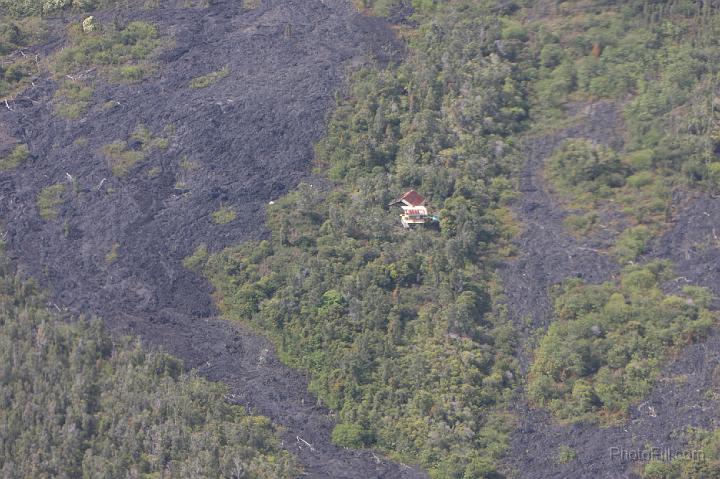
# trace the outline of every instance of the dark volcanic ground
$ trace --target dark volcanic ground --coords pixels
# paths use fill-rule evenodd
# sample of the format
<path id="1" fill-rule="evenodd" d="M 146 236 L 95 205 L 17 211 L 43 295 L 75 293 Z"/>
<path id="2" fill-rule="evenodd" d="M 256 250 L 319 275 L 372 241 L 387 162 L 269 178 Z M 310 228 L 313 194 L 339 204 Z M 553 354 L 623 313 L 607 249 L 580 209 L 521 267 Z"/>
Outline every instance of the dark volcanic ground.
<path id="1" fill-rule="evenodd" d="M 204 10 L 169 7 L 133 13 L 136 17 L 156 23 L 173 44 L 160 55 L 159 70 L 151 79 L 130 86 L 97 82 L 93 108 L 79 121 L 66 121 L 53 116 L 49 100 L 57 85 L 49 79 L 41 80 L 7 110 L 0 111 L 0 129 L 18 141 L 29 145 L 33 157 L 23 169 L 0 176 L 0 191 L 8 241 L 28 273 L 52 286 L 64 306 L 102 312 L 106 315 L 151 313 L 158 318 L 172 318 L 181 313 L 205 318 L 213 313 L 207 286 L 179 264 L 202 242 L 212 250 L 264 235 L 264 206 L 307 177 L 314 143 L 322 136 L 327 116 L 345 71 L 372 56 L 384 61 L 397 52 L 397 44 L 389 28 L 379 20 L 355 14 L 344 1 L 271 1 L 253 11 L 241 12 L 238 1 L 229 0 Z M 169 149 L 155 152 L 125 179 L 114 178 L 100 149 L 116 140 L 127 140 L 139 124 L 170 140 Z M 67 173 L 76 179 L 78 191 L 66 202 L 57 221 L 41 221 L 34 206 L 37 193 L 46 185 L 67 180 Z M 206 89 L 188 88 L 191 79 L 227 67 L 232 74 Z M 226 225 L 214 225 L 209 215 L 223 205 L 234 208 L 239 218 Z M 109 266 L 104 258 L 115 242 L 120 244 L 118 260 Z M 109 22 L 123 11 L 95 15 Z M 180 167 L 184 159 L 195 165 L 194 169 Z M 147 172 L 159 168 L 154 178 Z M 86 137 L 88 145 L 76 143 Z"/>
<path id="2" fill-rule="evenodd" d="M 633 472 L 639 464 L 612 454 L 614 447 L 630 451 L 642 450 L 647 446 L 668 450 L 675 454 L 687 450 L 682 431 L 691 426 L 712 429 L 720 427 L 718 396 L 711 393 L 720 390 L 720 337 L 717 333 L 703 343 L 689 346 L 666 366 L 661 378 L 645 400 L 631 408 L 629 421 L 619 427 L 601 428 L 588 424 L 558 425 L 546 411 L 533 409 L 520 397 L 513 408 L 520 422 L 512 438 L 512 446 L 507 462 L 520 478 L 535 479 L 560 478 L 615 479 L 636 477 Z M 611 280 L 620 268 L 613 259 L 603 252 L 616 232 L 611 226 L 592 237 L 577 239 L 566 232 L 562 221 L 568 215 L 550 193 L 542 177 L 543 163 L 565 138 L 585 138 L 622 149 L 622 120 L 616 105 L 610 102 L 601 102 L 569 110 L 568 115 L 575 118 L 572 125 L 557 132 L 532 136 L 524 143 L 527 161 L 521 177 L 521 198 L 515 208 L 525 229 L 517 241 L 522 255 L 501 270 L 509 311 L 520 332 L 521 344 L 519 355 L 524 371 L 529 365 L 534 332 L 546 329 L 552 319 L 552 306 L 548 294 L 551 287 L 570 277 L 578 276 L 595 283 Z M 716 228 L 720 220 L 720 200 L 705 197 L 677 199 L 675 224 L 657 243 L 646 259 L 657 257 L 672 259 L 679 277 L 666 286 L 670 290 L 691 283 L 708 287 L 720 298 L 720 242 Z M 570 446 L 578 457 L 566 464 L 559 464 L 556 458 L 560 446 Z M 607 213 L 600 221 L 609 225 L 618 219 Z"/>
<path id="3" fill-rule="evenodd" d="M 208 283 L 180 264 L 202 242 L 212 250 L 265 235 L 264 206 L 308 177 L 314 143 L 321 138 L 334 97 L 347 71 L 371 59 L 386 63 L 401 50 L 390 28 L 383 21 L 358 15 L 345 0 L 268 0 L 255 10 L 243 12 L 237 0 L 216 1 L 210 9 L 187 8 L 184 0 L 164 2 L 155 10 L 107 11 L 95 15 L 102 21 L 140 19 L 154 22 L 171 45 L 160 55 L 157 72 L 148 80 L 132 85 L 109 85 L 97 78 L 92 109 L 78 121 L 66 121 L 55 116 L 50 101 L 57 85 L 50 77 L 36 79 L 35 86 L 0 110 L 0 148 L 14 142 L 29 144 L 31 157 L 23 168 L 0 174 L 0 214 L 9 251 L 22 271 L 48 288 L 58 309 L 101 315 L 116 332 L 133 334 L 178 356 L 210 378 L 230 384 L 234 400 L 258 411 L 286 427 L 285 446 L 298 454 L 310 478 L 380 478 L 425 477 L 422 473 L 367 453 L 337 448 L 328 441 L 333 421 L 308 393 L 304 377 L 277 362 L 267 341 L 215 318 Z M 125 179 L 114 177 L 100 149 L 115 140 L 127 140 L 139 124 L 170 140 L 168 149 L 155 151 Z M 65 182 L 69 192 L 56 220 L 42 221 L 36 206 L 37 195 L 45 186 Z M 194 78 L 228 66 L 231 74 L 207 89 L 190 89 L 187 84 Z M 223 226 L 212 223 L 211 214 L 223 205 L 235 208 L 237 219 Z M 59 35 L 39 51 L 46 52 L 63 46 Z M 106 256 L 119 244 L 115 262 Z M 196 165 L 189 169 L 182 166 L 184 160 Z"/>
<path id="4" fill-rule="evenodd" d="M 206 9 L 186 8 L 183 0 L 132 14 L 157 23 L 163 35 L 174 43 L 161 54 L 155 76 L 137 85 L 109 85 L 97 79 L 92 109 L 77 122 L 54 117 L 50 100 L 57 86 L 50 78 L 43 78 L 6 108 L 0 104 L 0 151 L 13 143 L 27 143 L 32 154 L 25 168 L 0 174 L 0 214 L 5 230 L 3 236 L 20 269 L 49 289 L 58 309 L 101 315 L 115 332 L 133 334 L 180 357 L 210 379 L 223 381 L 232 388 L 231 400 L 249 407 L 285 426 L 284 445 L 299 456 L 310 478 L 423 478 L 425 474 L 367 452 L 342 449 L 329 443 L 332 418 L 307 392 L 307 379 L 277 361 L 270 343 L 243 328 L 215 319 L 209 284 L 180 264 L 202 242 L 212 250 L 265 235 L 263 206 L 308 178 L 313 145 L 320 138 L 346 71 L 373 57 L 382 63 L 396 57 L 400 47 L 385 22 L 358 15 L 342 0 L 267 0 L 256 10 L 242 12 L 238 1 L 226 0 Z M 508 463 L 524 478 L 628 478 L 633 464 L 611 459 L 609 447 L 640 448 L 648 444 L 681 449 L 684 445 L 676 433 L 687 425 L 716 426 L 717 404 L 705 393 L 719 388 L 720 335 L 688 348 L 672 362 L 650 396 L 631 411 L 631 419 L 621 427 L 602 429 L 587 425 L 560 426 L 519 399 L 515 411 L 520 419 Z M 620 268 L 602 251 L 616 232 L 611 227 L 591 239 L 575 239 L 562 228 L 565 215 L 543 183 L 540 173 L 544 160 L 565 137 L 584 137 L 622 147 L 622 121 L 615 105 L 605 101 L 569 112 L 578 121 L 562 131 L 528 138 L 525 145 L 528 161 L 521 179 L 522 196 L 516 210 L 526 229 L 518 241 L 522 255 L 501 271 L 510 310 L 525 346 L 519 355 L 525 369 L 534 331 L 551 322 L 548 288 L 568 277 L 580 275 L 593 283 L 610 279 Z M 675 261 L 679 278 L 668 289 L 690 282 L 710 287 L 720 298 L 720 199 L 684 198 L 673 229 L 658 241 L 651 255 Z M 126 179 L 114 178 L 100 149 L 115 140 L 127 140 L 139 124 L 169 139 L 169 149 L 156 151 Z M 42 221 L 36 206 L 37 193 L 45 186 L 64 181 L 70 192 L 55 221 Z M 207 89 L 190 89 L 187 84 L 194 78 L 228 66 L 231 74 Z M 212 223 L 210 214 L 222 206 L 232 206 L 239 216 L 225 226 Z M 562 466 L 554 460 L 562 444 L 577 450 L 578 458 Z M 97 15 L 102 21 L 128 20 L 127 13 L 108 11 Z M 41 51 L 57 50 L 63 44 L 57 35 Z M 105 258 L 117 242 L 119 246 L 115 262 Z M 184 159 L 196 165 L 195 169 L 182 168 Z"/>

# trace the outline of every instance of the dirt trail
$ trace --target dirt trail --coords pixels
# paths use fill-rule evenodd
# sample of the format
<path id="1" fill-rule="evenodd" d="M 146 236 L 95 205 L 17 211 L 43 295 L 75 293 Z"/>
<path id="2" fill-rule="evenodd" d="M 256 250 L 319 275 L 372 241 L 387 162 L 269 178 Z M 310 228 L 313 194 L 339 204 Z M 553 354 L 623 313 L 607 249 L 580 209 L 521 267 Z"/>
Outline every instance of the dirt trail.
<path id="1" fill-rule="evenodd" d="M 586 424 L 560 426 L 544 411 L 532 409 L 519 397 L 514 411 L 521 422 L 512 437 L 512 446 L 507 462 L 522 478 L 535 479 L 560 478 L 633 478 L 633 463 L 629 458 L 618 457 L 619 450 L 632 451 L 642 450 L 648 445 L 676 453 L 685 450 L 685 443 L 676 433 L 689 426 L 718 427 L 718 404 L 705 393 L 718 387 L 717 369 L 720 364 L 720 337 L 714 336 L 704 343 L 690 346 L 666 367 L 661 379 L 643 402 L 631 408 L 629 421 L 620 427 L 599 428 Z M 578 240 L 567 234 L 561 223 L 566 215 L 549 194 L 541 178 L 542 164 L 561 141 L 567 138 L 586 138 L 618 148 L 622 147 L 621 135 L 622 121 L 614 103 L 601 102 L 568 113 L 577 118 L 573 125 L 556 133 L 529 138 L 525 144 L 527 160 L 521 179 L 521 197 L 516 210 L 526 229 L 518 240 L 522 256 L 501 270 L 510 313 L 520 332 L 522 345 L 519 354 L 523 368 L 528 369 L 532 333 L 540 328 L 545 329 L 552 320 L 548 289 L 568 277 L 578 276 L 590 282 L 601 282 L 612 278 L 620 268 L 611 258 L 597 250 L 606 246 L 615 233 L 610 229 L 588 240 Z M 711 223 L 706 220 L 710 204 L 696 201 L 681 216 L 678 225 L 661 240 L 653 255 L 672 258 L 687 280 L 712 287 L 719 294 L 720 277 L 718 243 L 712 243 L 714 250 L 687 256 L 684 252 L 696 250 L 698 238 L 713 238 Z M 560 446 L 568 446 L 577 452 L 577 458 L 566 464 L 558 464 L 556 458 Z M 716 207 L 712 213 L 714 221 L 720 218 L 720 210 Z"/>
<path id="2" fill-rule="evenodd" d="M 346 0 L 266 0 L 253 11 L 243 11 L 238 0 L 215 0 L 210 8 L 190 8 L 185 0 L 167 0 L 155 9 L 124 9 L 99 12 L 95 15 L 101 22 L 125 22 L 136 19 L 154 22 L 170 46 L 159 56 L 157 73 L 138 84 L 109 84 L 96 78 L 93 106 L 79 121 L 66 121 L 53 114 L 51 99 L 58 85 L 50 78 L 43 78 L 0 113 L 0 135 L 29 145 L 31 156 L 23 169 L 0 173 L 0 214 L 9 251 L 22 271 L 52 291 L 52 301 L 69 311 L 101 315 L 115 332 L 133 334 L 180 357 L 210 379 L 226 382 L 233 390 L 233 400 L 266 415 L 286 428 L 285 446 L 298 455 L 310 478 L 399 478 L 426 477 L 423 473 L 364 452 L 334 447 L 330 441 L 332 418 L 307 392 L 305 376 L 280 364 L 264 338 L 216 319 L 208 282 L 184 268 L 181 261 L 203 242 L 213 251 L 237 242 L 264 237 L 264 206 L 308 178 L 314 145 L 323 135 L 327 118 L 347 71 L 373 59 L 382 63 L 398 57 L 402 47 L 385 21 L 357 14 Z M 139 124 L 169 139 L 169 149 L 153 153 L 126 179 L 114 177 L 102 152 L 103 146 L 129 137 Z M 36 207 L 37 194 L 47 185 L 66 182 L 69 174 L 75 179 L 55 221 L 42 221 Z M 207 88 L 188 88 L 192 79 L 228 67 L 230 75 Z M 238 219 L 222 226 L 213 223 L 210 215 L 222 206 L 232 206 Z M 42 51 L 60 48 L 59 36 Z"/>

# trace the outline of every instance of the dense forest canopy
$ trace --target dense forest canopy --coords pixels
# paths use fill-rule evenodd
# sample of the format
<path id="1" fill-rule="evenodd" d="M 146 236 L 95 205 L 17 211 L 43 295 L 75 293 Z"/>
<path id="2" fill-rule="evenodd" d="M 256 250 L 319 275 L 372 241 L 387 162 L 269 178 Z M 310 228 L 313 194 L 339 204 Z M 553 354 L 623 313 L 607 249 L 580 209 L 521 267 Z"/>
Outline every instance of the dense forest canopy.
<path id="1" fill-rule="evenodd" d="M 4 254 L 0 259 L 0 476 L 8 479 L 38 477 L 101 477 L 186 478 L 209 477 L 242 478 L 293 478 L 300 472 L 294 460 L 280 445 L 276 429 L 267 418 L 250 415 L 241 407 L 226 403 L 226 387 L 183 372 L 182 362 L 165 354 L 147 351 L 130 339 L 113 341 L 98 321 L 79 319 L 68 323 L 46 305 L 46 299 L 33 284 L 18 279 Z"/>

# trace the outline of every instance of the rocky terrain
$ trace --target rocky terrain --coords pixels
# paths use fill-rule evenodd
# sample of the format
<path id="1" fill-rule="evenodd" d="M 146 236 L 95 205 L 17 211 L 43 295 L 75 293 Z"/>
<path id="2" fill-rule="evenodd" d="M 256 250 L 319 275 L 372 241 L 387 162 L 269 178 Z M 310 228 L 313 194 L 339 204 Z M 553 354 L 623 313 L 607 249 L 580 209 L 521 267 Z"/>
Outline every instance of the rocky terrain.
<path id="1" fill-rule="evenodd" d="M 219 2 L 205 12 L 164 3 L 162 8 L 140 12 L 144 20 L 157 23 L 171 45 L 161 55 L 157 73 L 139 84 L 122 85 L 97 82 L 94 99 L 99 106 L 75 123 L 54 116 L 49 101 L 57 85 L 50 78 L 42 79 L 1 112 L 3 135 L 30 146 L 31 158 L 27 168 L 2 175 L 3 215 L 7 223 L 7 241 L 30 274 L 53 286 L 64 306 L 119 315 L 150 312 L 164 320 L 184 313 L 203 318 L 213 314 L 208 289 L 179 263 L 201 243 L 213 250 L 240 240 L 262 236 L 264 205 L 307 177 L 314 144 L 323 133 L 326 116 L 345 72 L 372 58 L 385 61 L 398 50 L 392 32 L 378 20 L 358 15 L 343 2 L 312 2 L 269 2 L 259 9 L 242 12 L 237 2 Z M 127 140 L 139 125 L 169 140 L 169 148 L 153 153 L 136 172 L 124 179 L 113 176 L 101 149 L 116 140 Z M 73 179 L 76 194 L 61 207 L 59 222 L 42 221 L 33 207 L 38 193 L 44 186 Z M 187 86 L 194 78 L 226 68 L 232 73 L 208 89 L 192 89 Z M 223 206 L 234 208 L 237 219 L 225 225 L 214 224 L 210 214 Z M 122 246 L 111 266 L 104 258 L 115 242 Z M 131 14 L 120 11 L 97 14 L 103 20 Z"/>
<path id="2" fill-rule="evenodd" d="M 308 394 L 304 375 L 279 364 L 267 342 L 252 333 L 215 319 L 210 286 L 199 276 L 183 267 L 182 260 L 203 243 L 212 251 L 237 242 L 264 236 L 264 206 L 309 176 L 314 143 L 322 136 L 328 113 L 347 74 L 365 62 L 387 62 L 399 55 L 400 45 L 385 21 L 360 15 L 346 2 L 331 0 L 264 1 L 257 9 L 243 10 L 239 1 L 227 0 L 205 8 L 188 7 L 188 1 L 164 2 L 156 9 L 103 11 L 95 15 L 100 22 L 127 22 L 136 18 L 155 23 L 168 46 L 159 56 L 157 70 L 150 79 L 136 84 L 110 84 L 96 78 L 92 109 L 79 121 L 66 121 L 53 113 L 51 100 L 58 84 L 47 75 L 0 110 L 0 142 L 27 144 L 31 153 L 25 169 L 0 173 L 0 210 L 9 252 L 25 275 L 35 278 L 51 291 L 51 305 L 61 310 L 101 315 L 110 328 L 120 333 L 133 334 L 182 358 L 188 367 L 197 368 L 209 378 L 226 382 L 233 390 L 232 400 L 268 416 L 286 428 L 285 446 L 298 454 L 309 478 L 424 477 L 409 467 L 391 463 L 373 453 L 351 451 L 330 445 L 331 416 Z M 127 140 L 140 125 L 168 140 L 168 149 L 153 152 L 137 170 L 124 179 L 113 175 L 101 149 L 116 140 Z M 39 216 L 35 201 L 43 187 L 62 182 L 72 192 L 58 208 L 58 220 L 46 221 Z M 231 73 L 210 88 L 194 89 L 187 86 L 193 79 L 225 68 Z M 231 207 L 238 217 L 226 224 L 215 224 L 211 214 L 222 207 Z M 36 51 L 48 55 L 64 47 L 59 33 Z"/>

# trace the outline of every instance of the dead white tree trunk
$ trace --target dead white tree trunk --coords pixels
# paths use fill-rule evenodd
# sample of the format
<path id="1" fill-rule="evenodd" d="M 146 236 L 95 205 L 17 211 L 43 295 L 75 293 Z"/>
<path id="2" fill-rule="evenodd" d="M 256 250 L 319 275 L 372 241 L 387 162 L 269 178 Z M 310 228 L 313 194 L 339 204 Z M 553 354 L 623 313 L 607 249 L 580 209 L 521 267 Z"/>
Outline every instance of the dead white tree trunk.
<path id="1" fill-rule="evenodd" d="M 302 447 L 301 443 L 306 445 L 312 452 L 315 452 L 315 448 L 308 442 L 300 437 L 301 436 L 296 436 L 296 438 L 300 448 L 302 449 Z"/>

